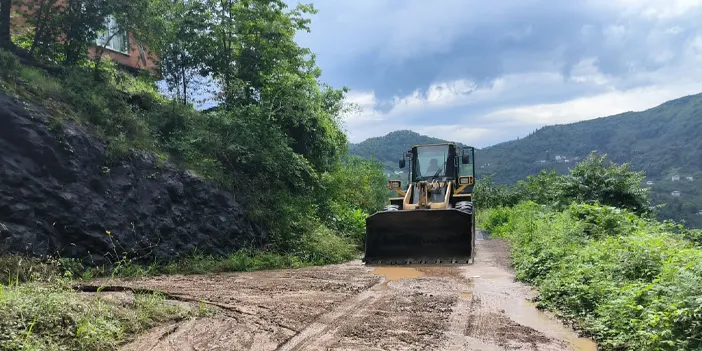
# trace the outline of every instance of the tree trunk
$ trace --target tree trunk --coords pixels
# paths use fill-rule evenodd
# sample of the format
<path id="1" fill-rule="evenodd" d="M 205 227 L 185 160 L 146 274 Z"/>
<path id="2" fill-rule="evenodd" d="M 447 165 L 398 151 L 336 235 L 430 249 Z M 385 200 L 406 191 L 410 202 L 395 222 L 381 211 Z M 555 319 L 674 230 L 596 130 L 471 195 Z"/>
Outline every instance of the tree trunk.
<path id="1" fill-rule="evenodd" d="M 188 81 L 187 83 L 186 71 L 184 65 L 181 66 L 181 70 L 183 89 L 183 100 L 182 98 L 183 105 L 187 105 L 188 100 L 187 89 Z"/>
<path id="2" fill-rule="evenodd" d="M 10 31 L 10 20 L 12 8 L 12 0 L 0 0 L 0 46 L 5 47 L 11 47 L 12 45 Z"/>

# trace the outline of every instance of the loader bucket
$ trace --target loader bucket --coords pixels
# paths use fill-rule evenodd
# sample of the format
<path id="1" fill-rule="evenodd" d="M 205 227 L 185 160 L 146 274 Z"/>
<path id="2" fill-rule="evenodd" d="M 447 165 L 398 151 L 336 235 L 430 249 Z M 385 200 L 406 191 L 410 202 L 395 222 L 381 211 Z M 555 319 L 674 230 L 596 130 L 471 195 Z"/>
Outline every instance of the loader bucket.
<path id="1" fill-rule="evenodd" d="M 366 221 L 366 234 L 365 255 L 363 261 L 367 264 L 401 264 L 434 263 L 467 263 L 472 257 L 474 238 L 473 215 L 458 209 L 436 209 L 432 210 L 387 211 L 378 212 L 368 217 Z"/>

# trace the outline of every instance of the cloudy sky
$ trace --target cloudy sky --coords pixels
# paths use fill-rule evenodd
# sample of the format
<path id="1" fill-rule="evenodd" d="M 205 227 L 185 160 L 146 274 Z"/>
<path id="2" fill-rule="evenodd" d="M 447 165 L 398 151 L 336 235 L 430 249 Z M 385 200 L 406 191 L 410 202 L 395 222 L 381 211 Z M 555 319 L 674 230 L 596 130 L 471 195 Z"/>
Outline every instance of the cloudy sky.
<path id="1" fill-rule="evenodd" d="M 482 147 L 523 136 L 544 125 L 566 123 L 631 111 L 643 110 L 677 97 L 702 92 L 702 0 L 329 0 L 308 0 L 320 11 L 312 18 L 311 33 L 300 34 L 297 40 L 317 54 L 317 61 L 323 72 L 323 80 L 337 87 L 348 86 L 351 90 L 348 99 L 360 106 L 363 111 L 346 117 L 346 128 L 352 142 L 359 142 L 369 137 L 380 136 L 397 129 L 411 129 L 420 133 Z M 287 0 L 294 5 L 298 0 Z"/>

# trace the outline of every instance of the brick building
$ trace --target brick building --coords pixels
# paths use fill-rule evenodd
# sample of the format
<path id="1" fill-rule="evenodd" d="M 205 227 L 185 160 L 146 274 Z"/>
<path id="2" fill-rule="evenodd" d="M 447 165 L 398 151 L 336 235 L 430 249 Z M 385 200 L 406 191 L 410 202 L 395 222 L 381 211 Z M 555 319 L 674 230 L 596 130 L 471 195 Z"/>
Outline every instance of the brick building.
<path id="1" fill-rule="evenodd" d="M 97 44 L 89 49 L 89 56 L 94 57 L 98 45 L 106 44 L 103 55 L 109 57 L 119 65 L 133 71 L 140 71 L 147 70 L 153 73 L 156 73 L 157 64 L 154 55 L 150 53 L 147 48 L 136 41 L 131 33 L 112 33 L 111 30 L 118 30 L 119 26 L 113 18 L 106 18 L 110 31 L 95 39 Z M 17 4 L 13 2 L 13 12 L 11 16 L 11 29 L 13 33 L 20 33 L 27 29 L 31 29 L 23 14 L 29 14 L 33 11 L 28 9 L 26 5 Z M 104 41 L 112 36 L 108 44 Z M 58 2 L 59 6 L 63 0 L 59 0 Z"/>

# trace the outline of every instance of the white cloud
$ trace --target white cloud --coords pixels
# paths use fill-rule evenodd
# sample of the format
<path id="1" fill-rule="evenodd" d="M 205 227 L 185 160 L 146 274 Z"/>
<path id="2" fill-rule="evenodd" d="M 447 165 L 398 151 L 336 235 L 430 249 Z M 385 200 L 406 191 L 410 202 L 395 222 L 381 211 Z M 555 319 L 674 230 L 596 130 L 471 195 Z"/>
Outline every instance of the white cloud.
<path id="1" fill-rule="evenodd" d="M 591 57 L 582 60 L 573 67 L 570 74 L 571 74 L 570 79 L 575 82 L 592 84 L 600 86 L 606 85 L 611 82 L 611 78 L 601 73 L 597 66 L 597 58 Z"/>
<path id="2" fill-rule="evenodd" d="M 610 25 L 605 27 L 602 31 L 606 39 L 607 44 L 612 45 L 617 45 L 622 43 L 628 39 L 629 33 L 627 29 L 624 25 L 618 24 L 616 25 Z"/>
<path id="3" fill-rule="evenodd" d="M 545 124 L 565 123 L 649 108 L 668 100 L 702 91 L 702 23 L 697 19 L 702 13 L 702 0 L 588 0 L 566 3 L 555 0 L 528 0 L 521 2 L 495 0 L 489 4 L 476 0 L 445 0 L 429 3 L 423 0 L 405 0 L 401 5 L 393 0 L 361 0 L 346 2 L 314 0 L 321 13 L 313 19 L 312 33 L 303 39 L 317 54 L 323 69 L 336 75 L 338 83 L 361 89 L 350 93 L 347 100 L 357 102 L 363 111 L 345 117 L 351 141 L 356 142 L 399 129 L 410 129 L 435 136 L 483 146 L 522 136 Z"/>
<path id="4" fill-rule="evenodd" d="M 373 92 L 360 92 L 350 91 L 346 96 L 346 102 L 355 105 L 353 109 L 342 116 L 346 124 L 352 127 L 360 124 L 383 120 L 383 114 L 375 109 L 378 103 L 378 102 Z"/>
<path id="5" fill-rule="evenodd" d="M 550 104 L 539 104 L 499 110 L 480 117 L 479 120 L 487 122 L 508 122 L 518 125 L 533 125 L 537 126 L 569 123 L 617 114 L 630 111 L 642 111 L 656 106 L 666 101 L 687 95 L 696 94 L 702 91 L 702 82 L 691 82 L 678 85 L 645 87 L 632 89 L 627 91 L 614 91 L 587 97 L 579 98 L 560 103 Z"/>
<path id="6" fill-rule="evenodd" d="M 694 8 L 702 6 L 702 0 L 649 0 L 645 1 L 639 1 L 646 4 L 641 14 L 645 17 L 659 19 L 668 19 L 681 16 Z"/>
<path id="7" fill-rule="evenodd" d="M 491 87 L 471 90 L 469 95 L 463 94 L 471 84 L 463 82 L 453 82 L 433 85 L 427 91 L 441 91 L 440 94 L 415 92 L 411 95 L 393 100 L 394 106 L 387 112 L 383 113 L 375 109 L 378 102 L 369 92 L 360 94 L 366 102 L 364 116 L 374 116 L 371 122 L 369 118 L 351 120 L 357 122 L 349 131 L 352 142 L 359 142 L 369 137 L 380 136 L 397 129 L 411 129 L 426 135 L 462 142 L 481 147 L 525 135 L 537 128 L 546 125 L 569 123 L 617 114 L 629 111 L 642 111 L 678 97 L 702 92 L 702 74 L 677 77 L 666 71 L 647 77 L 632 77 L 632 79 L 661 79 L 658 83 L 629 89 L 619 89 L 614 78 L 605 76 L 598 70 L 594 59 L 586 59 L 577 64 L 570 81 L 555 73 L 544 73 L 509 76 L 497 79 Z M 588 96 L 574 98 L 556 103 L 535 103 L 501 108 L 497 104 L 490 112 L 479 114 L 471 112 L 471 106 L 498 103 L 500 99 L 517 101 L 529 86 L 540 86 L 550 90 L 560 87 L 564 88 L 570 85 L 599 87 L 600 91 Z M 461 107 L 459 114 L 450 124 L 431 117 L 425 118 L 420 117 L 443 114 L 447 107 Z M 694 53 L 702 53 L 702 38 L 697 38 L 692 46 Z M 418 114 L 420 118 L 410 118 Z M 437 111 L 428 114 L 427 110 Z M 444 87 L 460 87 L 448 89 Z"/>

